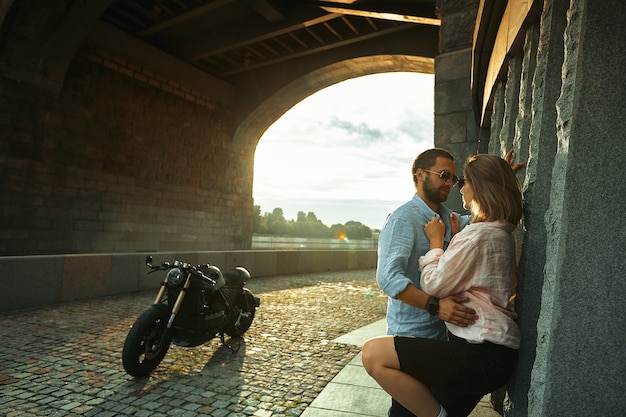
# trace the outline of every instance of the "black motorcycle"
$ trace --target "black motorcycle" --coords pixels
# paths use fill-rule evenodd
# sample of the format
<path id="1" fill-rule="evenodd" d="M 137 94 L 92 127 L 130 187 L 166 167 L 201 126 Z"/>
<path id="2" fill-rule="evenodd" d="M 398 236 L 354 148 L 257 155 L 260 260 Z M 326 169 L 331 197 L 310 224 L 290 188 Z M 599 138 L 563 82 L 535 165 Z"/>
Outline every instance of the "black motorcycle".
<path id="1" fill-rule="evenodd" d="M 152 266 L 152 256 L 147 256 L 146 265 L 153 270 L 148 273 L 159 271 L 168 271 L 152 306 L 138 317 L 127 335 L 122 352 L 123 367 L 128 374 L 137 377 L 146 376 L 160 364 L 172 343 L 184 347 L 194 347 L 212 339 L 219 334 L 221 342 L 235 353 L 240 346 L 234 347 L 226 343 L 225 335 L 235 338 L 241 337 L 250 327 L 255 316 L 255 311 L 260 305 L 260 299 L 244 286 L 250 277 L 249 271 L 242 267 L 236 267 L 223 274 L 218 267 L 209 264 L 196 266 L 178 261 L 172 263 L 166 262 L 159 266 Z"/>

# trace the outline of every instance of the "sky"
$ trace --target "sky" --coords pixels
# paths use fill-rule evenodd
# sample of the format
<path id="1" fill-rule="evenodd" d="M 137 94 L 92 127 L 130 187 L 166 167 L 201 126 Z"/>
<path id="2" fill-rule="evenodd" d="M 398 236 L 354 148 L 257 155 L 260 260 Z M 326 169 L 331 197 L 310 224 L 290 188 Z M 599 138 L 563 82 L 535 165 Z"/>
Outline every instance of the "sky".
<path id="1" fill-rule="evenodd" d="M 381 228 L 387 215 L 397 207 L 412 198 L 414 191 L 410 170 L 414 159 L 421 151 L 433 147 L 434 115 L 434 75 L 428 74 L 395 72 L 364 76 L 341 82 L 315 93 L 293 107 L 265 131 L 259 142 L 255 155 L 253 194 L 255 205 L 261 206 L 261 214 L 281 207 L 287 220 L 296 219 L 298 211 L 313 212 L 326 226 L 355 220 L 374 229 Z"/>

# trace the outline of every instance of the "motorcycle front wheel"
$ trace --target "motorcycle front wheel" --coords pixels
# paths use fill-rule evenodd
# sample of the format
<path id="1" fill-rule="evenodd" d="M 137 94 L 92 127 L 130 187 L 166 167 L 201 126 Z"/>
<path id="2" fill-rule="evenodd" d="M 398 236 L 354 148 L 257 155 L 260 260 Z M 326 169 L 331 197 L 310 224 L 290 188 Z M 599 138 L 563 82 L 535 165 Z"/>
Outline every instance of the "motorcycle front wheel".
<path id="1" fill-rule="evenodd" d="M 231 337 L 241 337 L 248 330 L 252 323 L 254 318 L 257 304 L 254 295 L 247 289 L 243 289 L 243 292 L 235 300 L 233 307 L 233 311 L 231 315 L 233 319 L 233 323 L 226 328 L 225 333 Z"/>
<path id="2" fill-rule="evenodd" d="M 139 316 L 127 335 L 123 348 L 122 355 L 122 361 L 125 371 L 129 374 L 136 377 L 142 377 L 147 375 L 158 366 L 163 359 L 168 350 L 171 343 L 171 338 L 168 334 L 166 326 L 169 316 L 168 312 L 152 307 Z"/>

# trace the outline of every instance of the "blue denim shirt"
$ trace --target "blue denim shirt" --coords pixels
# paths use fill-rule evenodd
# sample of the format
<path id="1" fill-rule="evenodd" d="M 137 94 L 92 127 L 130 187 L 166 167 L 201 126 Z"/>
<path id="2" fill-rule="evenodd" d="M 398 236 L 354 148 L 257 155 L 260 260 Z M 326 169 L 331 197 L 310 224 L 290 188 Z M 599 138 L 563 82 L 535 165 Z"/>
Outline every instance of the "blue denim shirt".
<path id="1" fill-rule="evenodd" d="M 419 258 L 429 250 L 430 243 L 423 230 L 426 223 L 436 214 L 416 193 L 410 201 L 401 206 L 389 215 L 381 231 L 378 248 L 378 263 L 376 275 L 377 282 L 381 289 L 388 295 L 387 318 L 387 334 L 394 335 L 422 337 L 434 339 L 446 339 L 446 329 L 444 323 L 439 318 L 431 316 L 426 310 L 411 306 L 397 299 L 397 295 L 401 292 L 410 284 L 420 288 Z M 439 205 L 439 214 L 446 226 L 446 231 L 444 241 L 444 249 L 448 247 L 451 237 L 451 228 L 449 216 L 452 212 L 444 206 Z M 462 228 L 469 223 L 471 216 L 465 215 L 461 216 L 455 213 L 459 217 Z"/>

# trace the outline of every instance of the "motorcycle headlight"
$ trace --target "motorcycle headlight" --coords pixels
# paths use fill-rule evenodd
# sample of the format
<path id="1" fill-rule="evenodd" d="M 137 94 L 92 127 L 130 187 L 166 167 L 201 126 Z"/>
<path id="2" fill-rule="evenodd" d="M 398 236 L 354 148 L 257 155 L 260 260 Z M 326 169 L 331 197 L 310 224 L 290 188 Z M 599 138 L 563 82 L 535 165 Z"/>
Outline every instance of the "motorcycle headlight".
<path id="1" fill-rule="evenodd" d="M 174 286 L 178 286 L 183 282 L 184 278 L 181 269 L 177 268 L 172 268 L 167 274 L 167 281 L 169 285 Z"/>

